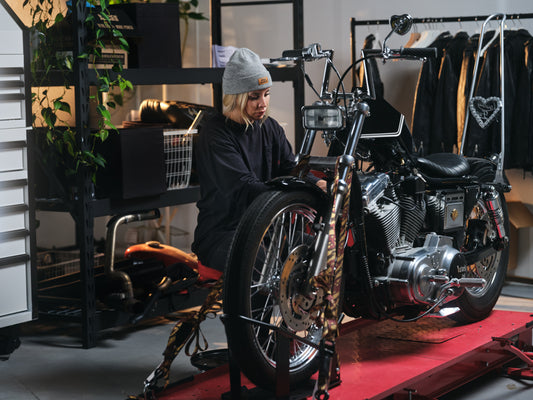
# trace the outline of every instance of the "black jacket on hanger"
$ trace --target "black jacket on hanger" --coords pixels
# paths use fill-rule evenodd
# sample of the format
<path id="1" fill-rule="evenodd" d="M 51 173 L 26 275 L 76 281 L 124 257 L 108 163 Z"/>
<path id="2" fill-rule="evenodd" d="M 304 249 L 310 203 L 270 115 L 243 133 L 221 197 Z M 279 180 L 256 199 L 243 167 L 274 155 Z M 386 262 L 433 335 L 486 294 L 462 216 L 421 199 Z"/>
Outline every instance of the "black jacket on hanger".
<path id="1" fill-rule="evenodd" d="M 372 77 L 372 81 L 374 86 L 375 94 L 377 98 L 384 98 L 384 86 L 380 76 L 380 74 L 376 59 L 375 58 L 371 58 L 366 61 L 366 68 L 369 69 L 368 74 Z M 363 49 L 372 49 L 376 39 L 374 35 L 372 33 L 366 37 L 363 45 Z M 364 87 L 364 83 L 365 75 L 364 76 L 365 68 L 359 68 L 358 74 L 360 82 L 360 85 Z"/>
<path id="2" fill-rule="evenodd" d="M 505 42 L 504 46 L 505 78 L 505 168 L 516 168 L 523 167 L 526 162 L 528 150 L 527 143 L 529 123 L 523 123 L 527 119 L 529 105 L 530 91 L 520 87 L 520 78 L 524 79 L 522 71 L 525 67 L 525 43 L 531 37 L 526 30 L 506 31 L 504 36 Z M 501 126 L 501 112 L 496 119 L 487 127 L 481 128 L 472 115 L 470 116 L 465 149 L 465 155 L 484 156 L 500 152 Z M 479 77 L 473 95 L 485 98 L 496 96 L 501 98 L 500 87 L 500 52 L 499 39 L 497 39 L 486 52 L 482 65 L 478 73 Z"/>
<path id="3" fill-rule="evenodd" d="M 440 65 L 434 102 L 433 116 L 431 130 L 432 140 L 437 140 L 437 145 L 440 141 L 440 151 L 453 152 L 454 148 L 457 144 L 457 92 L 462 60 L 463 51 L 468 41 L 469 37 L 466 32 L 460 32 L 448 41 L 444 50 Z M 429 149 L 438 151 L 438 146 L 430 146 Z"/>
<path id="4" fill-rule="evenodd" d="M 532 170 L 533 166 L 533 39 L 531 39 L 526 42 L 525 47 L 525 57 L 527 80 L 525 80 L 524 85 L 527 86 L 527 90 L 529 95 L 529 108 L 528 112 L 529 118 L 523 118 L 529 120 L 527 121 L 529 136 L 528 134 L 527 141 L 528 150 L 526 155 L 525 168 Z"/>
<path id="5" fill-rule="evenodd" d="M 421 67 L 418 79 L 413 112 L 412 131 L 415 146 L 419 154 L 423 155 L 438 152 L 442 152 L 442 142 L 441 138 L 435 138 L 432 131 L 435 105 L 435 100 L 437 89 L 438 74 L 444 49 L 447 43 L 452 37 L 449 32 L 442 32 L 437 38 L 429 47 L 437 47 L 437 59 L 429 58 Z"/>
<path id="6" fill-rule="evenodd" d="M 530 166 L 529 155 L 531 149 L 529 145 L 529 139 L 532 134 L 529 117 L 531 106 L 531 97 L 532 91 L 528 69 L 526 65 L 526 45 L 531 39 L 531 35 L 524 28 L 517 31 L 510 31 L 506 39 L 505 47 L 511 70 L 506 72 L 508 79 L 512 81 L 514 91 L 513 96 L 508 102 L 506 98 L 506 111 L 508 114 L 506 118 L 509 118 L 509 124 L 506 124 L 506 167 L 513 168 L 520 168 Z"/>

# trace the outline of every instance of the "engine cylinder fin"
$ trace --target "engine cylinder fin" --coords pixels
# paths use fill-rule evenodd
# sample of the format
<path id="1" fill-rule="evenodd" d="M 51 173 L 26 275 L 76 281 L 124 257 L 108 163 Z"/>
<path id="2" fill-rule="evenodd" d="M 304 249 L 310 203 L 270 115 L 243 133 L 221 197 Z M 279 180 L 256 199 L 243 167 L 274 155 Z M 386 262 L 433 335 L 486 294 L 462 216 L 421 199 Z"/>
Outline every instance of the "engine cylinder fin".
<path id="1" fill-rule="evenodd" d="M 395 203 L 383 203 L 381 204 L 375 204 L 367 208 L 366 223 L 369 228 L 367 232 L 373 240 L 371 246 L 375 248 L 381 248 L 388 255 L 400 236 L 400 208 Z"/>
<path id="2" fill-rule="evenodd" d="M 415 240 L 423 225 L 426 213 L 426 208 L 424 200 L 417 202 L 412 196 L 401 196 L 400 201 L 402 208 L 402 220 L 401 224 L 400 235 L 404 238 L 406 242 L 411 243 Z"/>

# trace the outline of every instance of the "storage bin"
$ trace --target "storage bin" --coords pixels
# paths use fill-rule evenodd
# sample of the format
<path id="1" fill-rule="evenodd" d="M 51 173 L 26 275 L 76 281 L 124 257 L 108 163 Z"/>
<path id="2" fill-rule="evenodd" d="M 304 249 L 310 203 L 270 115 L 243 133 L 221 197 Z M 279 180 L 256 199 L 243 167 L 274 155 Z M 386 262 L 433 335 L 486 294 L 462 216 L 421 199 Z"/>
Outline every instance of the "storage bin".
<path id="1" fill-rule="evenodd" d="M 166 170 L 166 184 L 167 190 L 179 189 L 188 187 L 190 180 L 193 157 L 193 138 L 197 133 L 197 129 L 191 130 L 164 130 L 164 146 Z"/>

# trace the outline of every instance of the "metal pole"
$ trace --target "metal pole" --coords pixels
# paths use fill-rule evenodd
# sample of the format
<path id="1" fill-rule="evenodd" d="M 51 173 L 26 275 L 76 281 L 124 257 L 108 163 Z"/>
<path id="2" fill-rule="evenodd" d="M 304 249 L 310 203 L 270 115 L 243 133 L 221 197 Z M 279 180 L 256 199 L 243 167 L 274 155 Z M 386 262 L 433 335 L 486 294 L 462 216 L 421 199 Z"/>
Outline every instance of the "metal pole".
<path id="1" fill-rule="evenodd" d="M 80 270 L 82 286 L 82 301 L 81 305 L 82 319 L 82 339 L 84 348 L 94 347 L 96 343 L 96 309 L 94 275 L 94 245 L 93 241 L 94 219 L 94 212 L 92 208 L 93 190 L 89 171 L 82 167 L 78 175 L 76 199 L 75 216 L 77 239 L 80 250 Z M 85 21 L 88 13 L 85 1 L 77 1 L 73 11 L 73 19 L 75 26 L 74 60 L 75 98 L 77 141 L 82 151 L 90 151 L 89 104 L 90 93 L 88 75 L 88 63 L 86 58 L 81 59 L 77 56 L 85 52 L 87 41 L 87 33 L 85 27 Z"/>
<path id="2" fill-rule="evenodd" d="M 477 78 L 477 74 L 479 65 L 479 61 L 483 55 L 497 37 L 495 34 L 488 43 L 482 48 L 483 44 L 483 39 L 486 31 L 486 27 L 489 21 L 494 18 L 501 18 L 505 19 L 505 14 L 493 14 L 486 19 L 483 24 L 481 32 L 479 36 L 478 48 L 476 54 L 474 67 L 470 90 L 468 99 L 466 106 L 465 120 L 461 139 L 460 154 L 464 156 L 464 149 L 466 134 L 468 126 L 468 122 L 470 114 L 469 107 L 470 102 L 474 94 Z M 501 47 L 503 50 L 503 32 L 500 28 L 501 43 Z M 501 95 L 503 100 L 504 95 L 502 91 Z M 503 71 L 501 68 L 501 72 Z"/>
<path id="3" fill-rule="evenodd" d="M 505 114 L 505 66 L 504 39 L 504 25 L 506 18 L 504 13 L 500 22 L 500 81 L 501 103 L 501 134 L 500 141 L 501 143 L 495 179 L 495 182 L 504 183 L 503 174 L 504 163 L 505 153 L 505 121 L 506 123 Z"/>

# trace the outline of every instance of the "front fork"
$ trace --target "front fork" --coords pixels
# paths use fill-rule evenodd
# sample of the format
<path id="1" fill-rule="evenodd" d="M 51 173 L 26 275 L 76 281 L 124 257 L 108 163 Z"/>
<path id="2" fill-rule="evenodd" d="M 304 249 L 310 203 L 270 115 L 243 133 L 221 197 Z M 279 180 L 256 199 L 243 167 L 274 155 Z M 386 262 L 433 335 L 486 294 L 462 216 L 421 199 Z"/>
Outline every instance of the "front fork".
<path id="1" fill-rule="evenodd" d="M 309 277 L 308 281 L 310 281 L 312 277 L 316 276 L 326 268 L 326 264 L 328 252 L 329 230 L 329 225 L 325 222 L 321 224 L 318 232 L 313 253 L 314 254 L 309 273 Z M 328 214 L 329 216 L 335 209 L 335 218 L 338 218 L 339 214 L 342 214 L 342 206 L 347 193 L 348 187 L 345 179 L 349 169 L 353 168 L 355 160 L 352 156 L 344 155 L 339 158 L 339 179 L 336 193 L 334 193 L 334 199 Z"/>
<path id="2" fill-rule="evenodd" d="M 337 218 L 347 193 L 347 187 L 346 178 L 350 170 L 354 168 L 355 162 L 354 154 L 361 136 L 363 126 L 365 118 L 370 115 L 369 105 L 365 102 L 361 102 L 356 105 L 357 108 L 354 115 L 354 120 L 349 133 L 344 153 L 340 158 L 339 156 L 336 180 L 338 178 L 337 192 L 332 194 L 334 197 L 331 206 L 327 215 L 331 215 L 332 210 L 336 210 L 335 218 Z M 309 270 L 308 283 L 313 277 L 318 275 L 326 266 L 329 235 L 329 226 L 324 222 L 318 232 L 315 246 L 313 259 Z"/>

